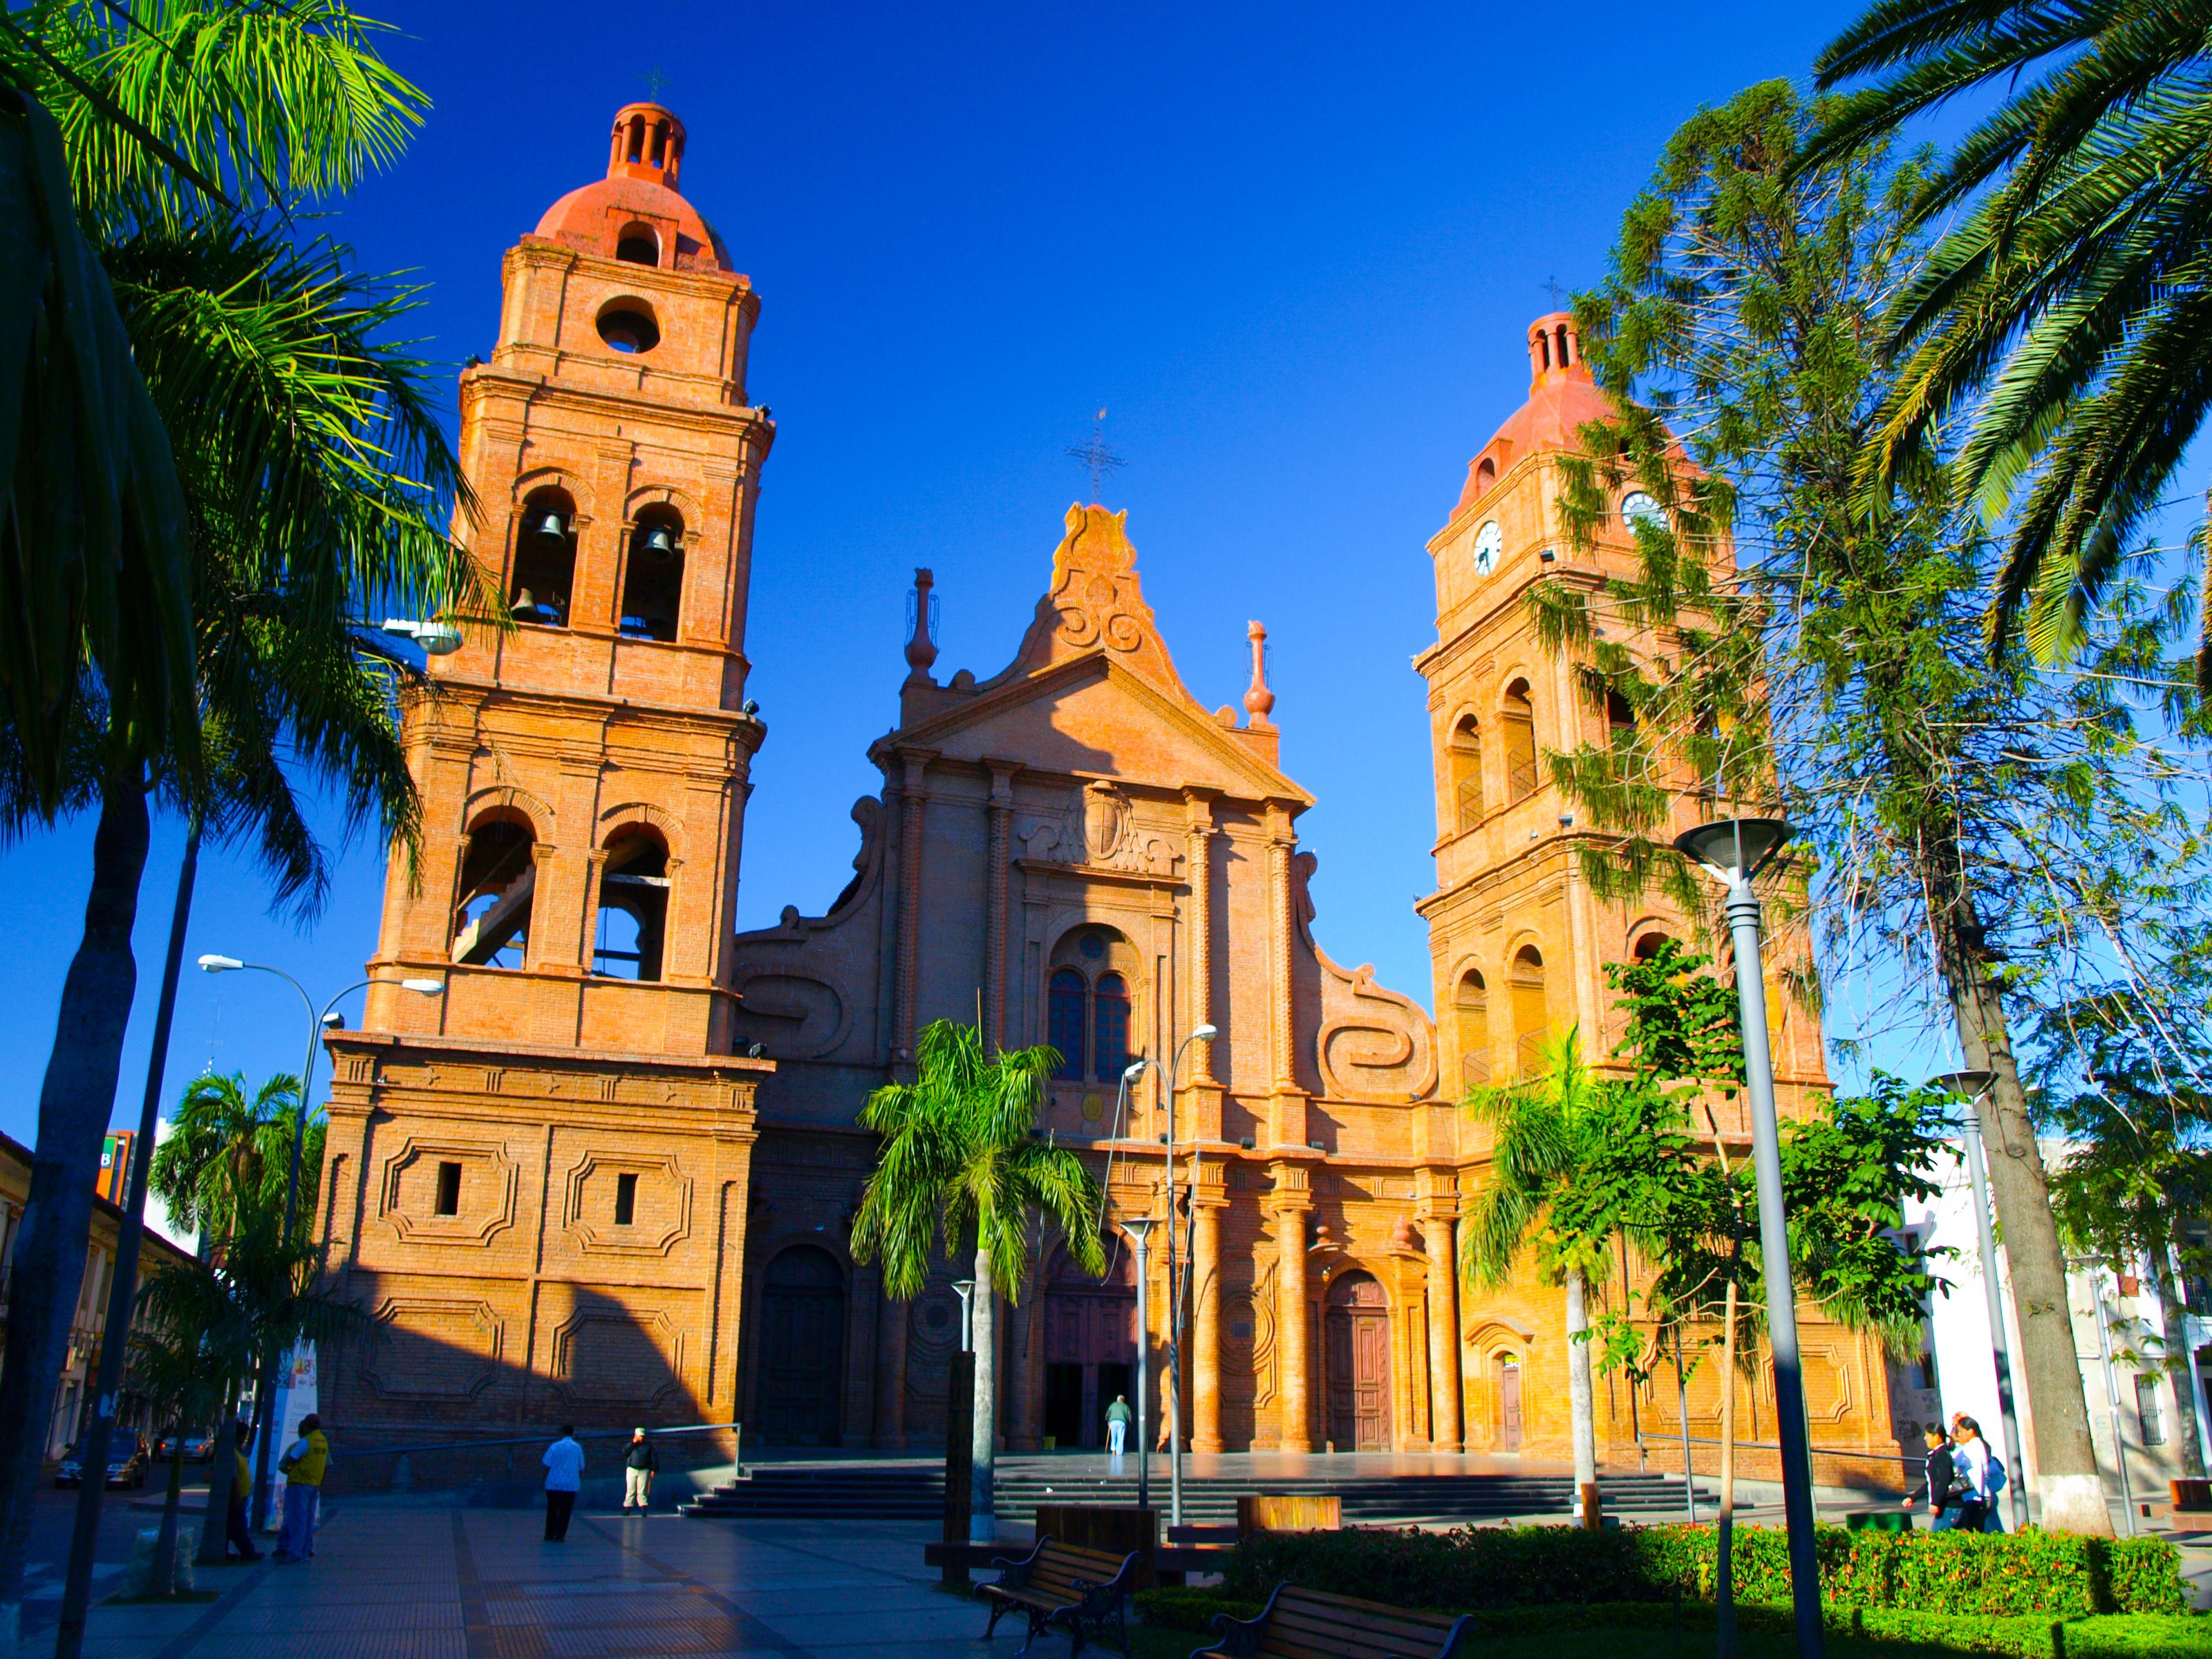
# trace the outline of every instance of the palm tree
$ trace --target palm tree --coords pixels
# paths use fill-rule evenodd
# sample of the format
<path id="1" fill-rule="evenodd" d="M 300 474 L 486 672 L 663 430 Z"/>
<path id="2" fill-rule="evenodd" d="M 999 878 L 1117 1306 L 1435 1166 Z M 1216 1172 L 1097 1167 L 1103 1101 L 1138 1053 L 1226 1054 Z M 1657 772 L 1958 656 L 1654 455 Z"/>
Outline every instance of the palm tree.
<path id="1" fill-rule="evenodd" d="M 136 972 L 129 942 L 149 832 L 149 795 L 159 794 L 224 838 L 254 837 L 282 898 L 308 910 L 320 898 L 327 868 L 294 790 L 297 774 L 337 789 L 350 817 L 411 846 L 418 806 L 398 738 L 392 662 L 361 640 L 351 623 L 380 603 L 435 616 L 475 606 L 476 573 L 441 528 L 461 489 L 457 465 L 425 393 L 425 367 L 383 342 L 410 299 L 362 279 L 340 246 L 297 240 L 288 213 L 301 198 L 335 194 L 389 159 L 421 118 L 423 96 L 378 59 L 366 24 L 335 0 L 179 0 L 132 9 L 53 3 L 24 15 L 38 45 L 37 99 L 57 115 L 79 221 L 106 273 L 177 470 L 191 541 L 191 659 L 181 702 L 159 720 L 99 684 L 67 707 L 41 708 L 52 732 L 16 716 L 22 698 L 0 698 L 3 831 L 17 833 L 65 808 L 97 808 L 84 935 L 69 969 L 43 1089 L 33 1182 L 16 1247 L 17 1286 L 0 1374 L 0 1628 L 20 1602 L 41 1431 L 66 1343 L 75 1289 L 65 1264 L 82 1261 L 101 1129 L 110 1115 Z M 64 755 L 58 787 L 44 788 L 37 759 L 49 747 Z M 86 623 L 70 649 L 94 662 L 96 639 Z M 158 587 L 128 602 L 154 606 Z"/>
<path id="2" fill-rule="evenodd" d="M 1620 1226 L 1613 1218 L 1592 1226 L 1580 1211 L 1570 1217 L 1565 1201 L 1605 1150 L 1611 1083 L 1596 1075 L 1583 1060 L 1577 1027 L 1542 1042 L 1534 1066 L 1511 1081 L 1470 1088 L 1462 1105 L 1491 1134 L 1490 1170 L 1462 1237 L 1460 1271 L 1464 1278 L 1492 1289 L 1510 1283 L 1522 1252 L 1533 1248 L 1540 1272 L 1564 1280 L 1574 1474 L 1577 1505 L 1584 1504 L 1596 1475 L 1589 1292 L 1607 1275 L 1607 1250 Z"/>
<path id="3" fill-rule="evenodd" d="M 283 1205 L 293 1139 L 298 1117 L 299 1080 L 289 1073 L 275 1074 L 248 1100 L 242 1073 L 203 1075 L 189 1082 L 173 1117 L 172 1132 L 155 1151 L 149 1183 L 177 1225 L 220 1238 L 233 1235 L 248 1209 Z M 321 1164 L 320 1150 L 325 1125 L 309 1123 L 302 1149 L 300 1228 L 311 1231 Z"/>
<path id="4" fill-rule="evenodd" d="M 1029 1258 L 1030 1220 L 1040 1212 L 1060 1231 L 1069 1253 L 1087 1273 L 1103 1273 L 1102 1190 L 1075 1153 L 1037 1135 L 1036 1111 L 1062 1057 L 1048 1046 L 988 1054 L 979 1028 L 939 1019 L 918 1036 L 916 1080 L 884 1085 L 869 1096 L 860 1122 L 883 1138 L 854 1224 L 850 1244 L 856 1261 L 881 1260 L 885 1292 L 902 1300 L 916 1296 L 926 1285 L 932 1250 L 940 1243 L 948 1261 L 972 1240 L 975 1376 L 971 1486 L 971 1536 L 987 1541 L 992 1534 L 995 1411 L 994 1292 L 1017 1301 Z"/>
<path id="5" fill-rule="evenodd" d="M 2116 577 L 2212 409 L 2212 307 L 2203 303 L 2203 273 L 2212 255 L 2212 179 L 2199 163 L 2212 139 L 2212 6 L 2203 0 L 2151 7 L 2129 1 L 1879 0 L 1817 60 L 1821 86 L 1867 82 L 1838 102 L 1808 166 L 1883 136 L 1961 95 L 1995 90 L 1999 99 L 1934 174 L 1914 209 L 1923 225 L 1958 216 L 1888 315 L 1893 349 L 1907 356 L 1861 471 L 1879 499 L 1936 450 L 1937 430 L 1979 399 L 1950 472 L 1954 493 L 1996 521 L 2018 506 L 1990 617 L 1999 645 L 2021 620 L 2038 654 L 2054 659 L 2080 644 L 2088 615 Z M 2199 619 L 2198 682 L 2212 690 L 2212 603 Z"/>

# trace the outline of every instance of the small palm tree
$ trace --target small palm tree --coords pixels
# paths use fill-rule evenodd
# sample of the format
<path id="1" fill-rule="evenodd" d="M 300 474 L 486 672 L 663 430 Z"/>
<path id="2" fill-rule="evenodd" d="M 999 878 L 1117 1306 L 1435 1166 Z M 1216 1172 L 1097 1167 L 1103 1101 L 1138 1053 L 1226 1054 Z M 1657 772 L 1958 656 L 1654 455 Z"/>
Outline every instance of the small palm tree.
<path id="1" fill-rule="evenodd" d="M 2202 273 L 2212 252 L 2212 191 L 2200 161 L 2212 139 L 2212 8 L 2201 0 L 2149 7 L 2130 0 L 1960 6 L 1948 0 L 1879 0 L 1822 53 L 1816 66 L 1822 87 L 1862 82 L 1837 103 L 1815 158 L 1890 136 L 1918 116 L 1962 96 L 1995 94 L 1996 105 L 1960 142 L 1915 204 L 1921 224 L 1954 219 L 1890 314 L 1897 349 L 1908 356 L 1865 462 L 1865 477 L 1881 493 L 1926 461 L 1939 428 L 1977 403 L 1950 475 L 1956 496 L 1997 519 L 2021 498 L 1991 618 L 2000 642 L 2024 615 L 2029 642 L 2045 657 L 2069 652 L 2212 412 L 2212 389 L 2201 368 L 2212 356 L 2212 314 L 2201 301 Z M 2205 609 L 2199 680 L 2212 689 L 2212 607 Z"/>
<path id="2" fill-rule="evenodd" d="M 273 1075 L 248 1099 L 242 1073 L 208 1074 L 191 1079 L 173 1116 L 172 1132 L 155 1150 L 149 1182 L 177 1225 L 221 1238 L 234 1234 L 246 1208 L 283 1205 L 298 1114 L 298 1079 L 289 1073 Z M 308 1124 L 301 1158 L 301 1192 L 298 1212 L 303 1230 L 312 1225 L 321 1168 L 321 1146 L 326 1126 L 319 1121 Z"/>
<path id="3" fill-rule="evenodd" d="M 1590 1227 L 1579 1212 L 1571 1219 L 1564 1202 L 1603 1152 L 1609 1082 L 1597 1076 L 1583 1060 L 1577 1027 L 1540 1043 L 1535 1066 L 1510 1082 L 1471 1088 L 1462 1104 L 1491 1135 L 1491 1167 L 1462 1237 L 1462 1276 L 1487 1287 L 1508 1284 L 1523 1252 L 1533 1247 L 1540 1273 L 1564 1280 L 1574 1474 L 1577 1505 L 1596 1477 L 1589 1292 L 1607 1273 L 1607 1251 L 1617 1226 Z"/>
<path id="4" fill-rule="evenodd" d="M 940 1019 L 920 1033 L 915 1081 L 884 1085 L 870 1095 L 860 1121 L 884 1139 L 854 1222 L 850 1245 L 856 1261 L 881 1260 L 885 1291 L 896 1298 L 911 1298 L 925 1287 L 932 1251 L 940 1245 L 948 1261 L 972 1238 L 975 1371 L 970 1535 L 987 1541 L 992 1535 L 995 1403 L 994 1292 L 1017 1301 L 1028 1261 L 1031 1218 L 1041 1213 L 1060 1230 L 1075 1261 L 1091 1273 L 1103 1273 L 1101 1189 L 1077 1155 L 1038 1136 L 1036 1111 L 1062 1057 L 1048 1046 L 988 1054 L 979 1028 Z"/>
<path id="5" fill-rule="evenodd" d="M 165 1497 L 149 1588 L 151 1594 L 167 1594 L 174 1581 L 178 1527 L 186 1437 L 202 1425 L 215 1429 L 233 1407 L 250 1363 L 249 1334 L 240 1310 L 216 1274 L 198 1267 L 179 1267 L 155 1275 L 140 1291 L 140 1312 L 130 1335 L 128 1379 L 131 1389 L 149 1403 L 156 1428 L 166 1425 L 173 1437 Z M 235 1468 L 228 1434 L 216 1432 L 216 1456 L 210 1468 L 210 1494 L 203 1528 L 201 1560 L 221 1560 L 229 1482 Z M 211 1558 L 204 1547 L 210 1532 L 217 1540 Z"/>

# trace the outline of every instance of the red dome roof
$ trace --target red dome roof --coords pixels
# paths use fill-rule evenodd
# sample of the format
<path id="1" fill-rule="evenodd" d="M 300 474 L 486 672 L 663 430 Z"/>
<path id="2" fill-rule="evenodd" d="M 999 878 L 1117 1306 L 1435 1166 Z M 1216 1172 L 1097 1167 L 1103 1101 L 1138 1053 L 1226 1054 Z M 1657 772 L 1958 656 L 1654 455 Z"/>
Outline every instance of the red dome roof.
<path id="1" fill-rule="evenodd" d="M 607 176 L 563 195 L 542 216 L 535 234 L 581 251 L 611 257 L 628 225 L 639 222 L 655 230 L 673 229 L 676 243 L 672 258 L 665 249 L 659 263 L 668 268 L 720 270 L 732 269 L 727 252 L 716 233 L 676 189 L 684 149 L 684 130 L 672 112 L 654 103 L 627 105 L 615 118 Z"/>
<path id="2" fill-rule="evenodd" d="M 1571 314 L 1553 312 L 1536 319 L 1527 331 L 1532 378 L 1528 399 L 1498 430 L 1471 463 L 1456 510 L 1463 510 L 1493 487 L 1497 477 L 1523 456 L 1541 451 L 1578 450 L 1580 426 L 1595 420 L 1610 418 L 1614 412 L 1606 395 L 1596 386 L 1583 358 Z"/>

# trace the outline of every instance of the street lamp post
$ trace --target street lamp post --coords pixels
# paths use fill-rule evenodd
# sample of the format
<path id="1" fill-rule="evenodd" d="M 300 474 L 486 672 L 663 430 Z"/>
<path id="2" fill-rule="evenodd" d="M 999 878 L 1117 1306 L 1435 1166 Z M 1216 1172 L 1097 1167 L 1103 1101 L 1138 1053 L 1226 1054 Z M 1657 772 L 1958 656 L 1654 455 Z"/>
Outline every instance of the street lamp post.
<path id="1" fill-rule="evenodd" d="M 1158 1223 L 1156 1217 L 1144 1216 L 1127 1218 L 1120 1223 L 1121 1230 L 1132 1243 L 1137 1291 L 1136 1315 L 1137 1332 L 1135 1391 L 1137 1395 L 1135 1425 L 1138 1458 L 1138 1507 L 1148 1509 L 1151 1449 L 1148 1439 L 1149 1376 L 1148 1240 L 1151 1231 Z"/>
<path id="2" fill-rule="evenodd" d="M 1169 1072 L 1167 1095 L 1166 1149 L 1168 1265 L 1170 1301 L 1169 1333 L 1170 1532 L 1182 1523 L 1182 1480 L 1180 1332 L 1188 1299 L 1177 1273 L 1175 1157 L 1176 1153 L 1175 1106 L 1177 1079 L 1182 1057 L 1192 1042 L 1213 1040 L 1218 1032 L 1210 1023 L 1195 1026 L 1178 1046 Z"/>
<path id="3" fill-rule="evenodd" d="M 2011 1476 L 2008 1486 L 2014 1530 L 2021 1530 L 2027 1522 L 2025 1492 L 2026 1474 L 2008 1352 L 2008 1338 L 2005 1322 L 1979 1126 L 1980 1105 L 1992 1083 L 1993 1073 L 1968 1068 L 1930 1079 L 1930 1085 L 1965 1098 L 1969 1103 L 1961 1124 L 1963 1159 L 1968 1170 L 1978 1237 L 2002 1427 Z"/>
<path id="4" fill-rule="evenodd" d="M 425 978 L 383 979 L 373 976 L 346 987 L 318 1011 L 307 988 L 284 969 L 208 952 L 198 957 L 198 966 L 210 974 L 240 970 L 262 971 L 283 980 L 300 994 L 310 1018 L 308 1041 L 301 1078 L 295 1132 L 291 1148 L 282 1237 L 289 1246 L 294 1233 L 304 1135 L 310 1109 L 313 1072 L 325 1024 L 339 1001 L 360 989 L 376 983 L 395 983 L 423 996 L 441 994 L 445 988 L 445 981 Z M 273 1399 L 263 1405 L 264 1429 L 257 1449 L 254 1484 L 252 1525 L 265 1524 L 269 1504 L 270 1464 L 276 1426 L 268 1413 L 274 1405 Z M 269 1380 L 273 1386 L 273 1368 Z"/>
<path id="5" fill-rule="evenodd" d="M 2136 1507 L 2126 1459 L 2126 1444 L 2122 1432 L 2120 1401 L 2112 1362 L 2102 1264 L 2092 1259 L 2081 1264 L 2086 1267 L 2098 1337 L 2100 1363 L 2107 1400 L 2114 1460 L 2121 1491 L 2123 1514 L 2128 1536 L 2134 1537 L 2137 1532 Z"/>
<path id="6" fill-rule="evenodd" d="M 1676 838 L 1675 848 L 1722 882 L 1733 944 L 1747 1091 L 1752 1109 L 1754 1169 L 1770 1341 L 1773 1358 L 1777 1419 L 1797 1644 L 1801 1659 L 1823 1659 L 1825 1642 L 1812 1504 L 1812 1475 L 1781 1168 L 1760 945 L 1760 904 L 1753 882 L 1794 833 L 1787 823 L 1777 819 L 1741 818 L 1705 824 Z"/>

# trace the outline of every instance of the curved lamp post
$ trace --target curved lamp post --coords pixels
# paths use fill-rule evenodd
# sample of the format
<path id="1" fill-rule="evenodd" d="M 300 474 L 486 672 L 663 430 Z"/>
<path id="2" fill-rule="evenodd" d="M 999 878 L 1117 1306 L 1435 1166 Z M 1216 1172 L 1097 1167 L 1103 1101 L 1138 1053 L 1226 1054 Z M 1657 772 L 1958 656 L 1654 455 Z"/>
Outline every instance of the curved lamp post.
<path id="1" fill-rule="evenodd" d="M 1137 1291 L 1136 1322 L 1137 1325 L 1135 1391 L 1138 1395 L 1135 1416 L 1138 1462 L 1138 1505 L 1140 1510 L 1149 1507 L 1149 1471 L 1152 1452 L 1148 1438 L 1149 1402 L 1148 1241 L 1151 1231 L 1158 1223 L 1157 1217 L 1143 1216 L 1127 1218 L 1118 1224 L 1133 1246 Z"/>
<path id="2" fill-rule="evenodd" d="M 1987 1070 L 1965 1069 L 1930 1078 L 1929 1085 L 1963 1098 L 1969 1103 L 1961 1122 L 1964 1160 L 1969 1174 L 1984 1282 L 2002 1427 L 2012 1479 L 2008 1483 L 2014 1531 L 2020 1531 L 2027 1522 L 2025 1499 L 2026 1475 L 2009 1358 L 1979 1126 L 1980 1106 L 1995 1076 Z"/>
<path id="3" fill-rule="evenodd" d="M 1812 1472 L 1778 1147 L 1778 1136 L 1760 948 L 1760 905 L 1753 883 L 1795 833 L 1786 822 L 1769 818 L 1739 818 L 1705 824 L 1677 836 L 1674 848 L 1722 883 L 1733 944 L 1747 1091 L 1752 1109 L 1754 1168 L 1769 1334 L 1774 1364 L 1776 1405 L 1797 1644 L 1800 1659 L 1823 1659 L 1825 1642 L 1812 1504 Z"/>
<path id="4" fill-rule="evenodd" d="M 338 1002 L 360 989 L 376 983 L 394 983 L 422 995 L 442 994 L 446 981 L 429 978 L 382 979 L 373 976 L 347 987 L 319 1010 L 303 984 L 283 969 L 210 952 L 198 957 L 198 965 L 210 975 L 239 970 L 263 971 L 283 980 L 300 994 L 310 1017 L 308 1042 L 301 1073 L 299 1103 L 292 1146 L 282 1237 L 289 1243 L 294 1231 L 304 1133 L 310 1109 L 312 1078 L 321 1036 Z M 253 1525 L 265 1522 L 269 1500 L 269 1463 L 276 1428 L 272 1419 L 264 1419 L 264 1431 L 258 1446 L 255 1472 Z"/>

